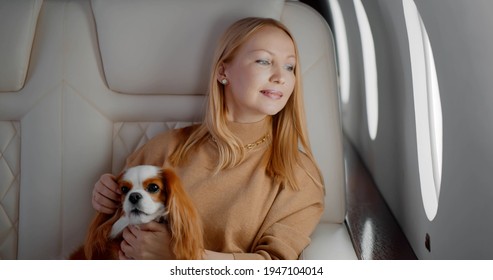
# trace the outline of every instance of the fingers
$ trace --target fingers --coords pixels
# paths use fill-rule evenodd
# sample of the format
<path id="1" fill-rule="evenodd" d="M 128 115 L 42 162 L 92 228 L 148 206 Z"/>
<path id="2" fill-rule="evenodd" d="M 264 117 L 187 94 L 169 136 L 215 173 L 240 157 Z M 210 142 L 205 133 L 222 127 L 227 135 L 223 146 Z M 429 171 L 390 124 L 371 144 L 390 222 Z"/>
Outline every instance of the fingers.
<path id="1" fill-rule="evenodd" d="M 122 251 L 123 250 L 119 250 L 119 259 L 122 260 L 131 260 L 131 258 L 129 258 L 126 256 L 125 255 Z"/>
<path id="2" fill-rule="evenodd" d="M 123 240 L 120 245 L 119 255 L 119 259 L 122 260 L 131 260 L 136 258 L 132 257 L 132 254 L 133 256 L 135 250 L 133 249 L 129 243 L 124 240 Z"/>
<path id="3" fill-rule="evenodd" d="M 123 259 L 142 259 L 141 253 L 143 252 L 141 248 L 143 244 L 141 243 L 142 235 L 140 229 L 136 226 L 131 225 L 124 230 L 122 235 L 123 239 L 120 245 L 120 248 L 123 256 L 119 258 L 125 257 Z"/>
<path id="4" fill-rule="evenodd" d="M 125 228 L 122 234 L 123 239 L 120 245 L 120 250 L 119 255 L 120 259 L 134 259 L 133 255 L 135 254 L 135 250 L 132 245 L 132 244 L 136 244 L 136 238 L 135 234 L 130 229 L 134 227 L 132 226 L 128 226 L 130 227 Z"/>
<path id="5" fill-rule="evenodd" d="M 120 206 L 121 192 L 116 181 L 115 177 L 111 174 L 104 174 L 95 185 L 93 190 L 92 203 L 94 209 L 102 213 L 110 214 L 114 213 L 116 209 Z"/>
<path id="6" fill-rule="evenodd" d="M 169 251 L 170 235 L 166 226 L 155 222 L 149 222 L 151 223 L 134 226 L 128 226 L 123 233 L 123 240 L 120 245 L 123 257 L 127 259 L 174 259 L 173 254 Z"/>
<path id="7" fill-rule="evenodd" d="M 122 235 L 125 242 L 126 242 L 130 245 L 131 244 L 136 244 L 136 241 L 139 236 L 140 238 L 140 230 L 135 226 L 131 226 L 133 225 L 129 226 L 124 230 Z"/>
<path id="8" fill-rule="evenodd" d="M 144 231 L 157 232 L 168 232 L 168 227 L 164 224 L 159 223 L 154 221 L 151 221 L 151 222 L 144 224 L 139 225 L 140 230 Z"/>

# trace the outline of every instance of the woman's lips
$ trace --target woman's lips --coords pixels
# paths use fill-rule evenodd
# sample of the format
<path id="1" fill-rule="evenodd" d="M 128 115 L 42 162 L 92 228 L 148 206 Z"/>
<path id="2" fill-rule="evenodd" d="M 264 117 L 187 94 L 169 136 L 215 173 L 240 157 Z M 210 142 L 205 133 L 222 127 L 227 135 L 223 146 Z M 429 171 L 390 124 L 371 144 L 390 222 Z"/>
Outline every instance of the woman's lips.
<path id="1" fill-rule="evenodd" d="M 265 96 L 269 98 L 277 100 L 282 98 L 283 97 L 283 93 L 281 92 L 280 91 L 267 89 L 268 90 L 261 90 L 260 93 L 261 93 Z"/>

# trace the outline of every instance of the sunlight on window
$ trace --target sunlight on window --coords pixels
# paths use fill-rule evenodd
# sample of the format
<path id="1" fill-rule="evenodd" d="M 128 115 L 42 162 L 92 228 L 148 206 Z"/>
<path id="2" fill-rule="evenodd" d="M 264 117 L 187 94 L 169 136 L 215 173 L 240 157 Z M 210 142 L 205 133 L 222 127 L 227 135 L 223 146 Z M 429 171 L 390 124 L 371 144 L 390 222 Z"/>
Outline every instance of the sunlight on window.
<path id="1" fill-rule="evenodd" d="M 418 10 L 413 0 L 403 0 L 403 5 L 409 42 L 410 56 L 411 61 L 415 116 L 419 172 L 422 198 L 427 218 L 431 221 L 435 218 L 438 208 L 442 170 L 443 131 L 442 124 L 442 112 L 438 81 L 432 49 L 427 32 Z"/>
<path id="2" fill-rule="evenodd" d="M 362 46 L 365 81 L 365 91 L 367 115 L 369 134 L 372 140 L 375 140 L 378 128 L 378 91 L 377 72 L 375 50 L 374 42 L 372 33 L 368 18 L 361 0 L 354 0 L 354 4 L 357 18 L 358 25 L 360 30 Z"/>
<path id="3" fill-rule="evenodd" d="M 329 0 L 330 9 L 332 18 L 334 25 L 334 31 L 337 54 L 338 63 L 339 81 L 341 97 L 342 104 L 346 104 L 349 102 L 350 92 L 350 62 L 349 57 L 347 36 L 346 32 L 346 28 L 342 11 L 340 6 L 338 0 Z"/>

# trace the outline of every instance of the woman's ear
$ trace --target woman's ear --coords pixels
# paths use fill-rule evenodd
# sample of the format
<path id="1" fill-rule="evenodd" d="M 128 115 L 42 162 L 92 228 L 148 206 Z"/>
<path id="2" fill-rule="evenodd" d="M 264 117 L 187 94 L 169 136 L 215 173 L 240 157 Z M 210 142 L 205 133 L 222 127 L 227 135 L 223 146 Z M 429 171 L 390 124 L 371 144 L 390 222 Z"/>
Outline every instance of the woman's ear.
<path id="1" fill-rule="evenodd" d="M 227 78 L 226 75 L 226 68 L 224 63 L 220 63 L 218 67 L 217 75 L 216 79 L 220 82 L 225 79 Z"/>

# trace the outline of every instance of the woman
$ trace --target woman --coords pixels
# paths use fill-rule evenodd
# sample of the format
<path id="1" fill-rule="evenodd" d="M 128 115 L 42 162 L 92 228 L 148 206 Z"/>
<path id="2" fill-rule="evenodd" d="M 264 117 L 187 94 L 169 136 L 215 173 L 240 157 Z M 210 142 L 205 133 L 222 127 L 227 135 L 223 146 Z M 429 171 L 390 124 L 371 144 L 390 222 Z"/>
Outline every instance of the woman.
<path id="1" fill-rule="evenodd" d="M 324 193 L 323 182 L 309 146 L 304 118 L 300 70 L 296 45 L 287 28 L 276 20 L 261 18 L 246 18 L 235 23 L 226 31 L 218 45 L 213 62 L 205 117 L 203 124 L 163 133 L 152 139 L 127 159 L 127 167 L 143 164 L 173 167 L 179 176 L 195 204 L 203 222 L 206 248 L 204 259 L 296 259 L 310 241 L 309 237 L 318 223 L 323 211 Z M 121 259 L 174 259 L 169 249 L 170 237 L 166 226 L 152 222 L 144 225 L 128 227 L 124 232 L 120 255 Z M 104 174 L 96 184 L 93 191 L 93 207 L 99 212 L 112 213 L 120 205 L 118 189 L 112 174 Z"/>

